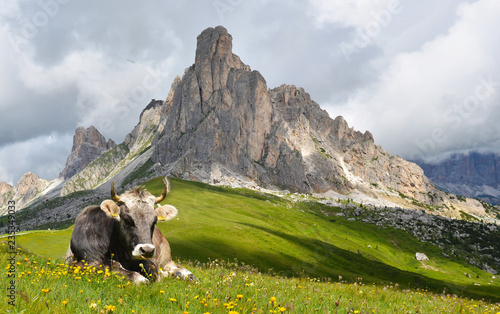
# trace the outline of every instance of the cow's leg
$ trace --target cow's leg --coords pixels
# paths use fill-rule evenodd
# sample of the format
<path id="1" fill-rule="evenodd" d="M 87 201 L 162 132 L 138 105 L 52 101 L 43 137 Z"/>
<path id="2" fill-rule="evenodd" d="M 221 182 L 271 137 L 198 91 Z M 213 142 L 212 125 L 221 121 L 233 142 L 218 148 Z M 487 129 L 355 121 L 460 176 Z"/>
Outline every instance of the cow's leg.
<path id="1" fill-rule="evenodd" d="M 174 263 L 171 257 L 171 253 L 170 246 L 168 242 L 163 236 L 161 232 L 158 227 L 155 227 L 153 238 L 153 242 L 155 246 L 156 250 L 156 255 L 153 261 L 157 265 L 159 269 L 158 274 L 159 274 L 158 279 L 169 277 L 177 277 L 188 280 L 193 281 L 197 281 L 196 277 L 188 270 L 179 265 Z"/>
<path id="2" fill-rule="evenodd" d="M 120 274 L 124 276 L 129 280 L 135 283 L 136 284 L 141 284 L 149 282 L 149 280 L 138 272 L 132 271 L 126 269 L 118 262 L 113 260 L 108 263 L 109 268 L 110 267 L 111 271 L 116 271 Z"/>
<path id="3" fill-rule="evenodd" d="M 186 279 L 192 281 L 197 281 L 197 279 L 190 271 L 183 267 L 174 263 L 171 259 L 169 262 L 163 265 L 162 266 L 160 271 L 159 272 L 159 277 L 160 279 L 166 277 L 177 277 L 182 279 Z"/>
<path id="4" fill-rule="evenodd" d="M 74 260 L 74 255 L 71 249 L 71 248 L 69 244 L 68 248 L 65 258 L 66 265 L 67 264 L 71 264 Z"/>

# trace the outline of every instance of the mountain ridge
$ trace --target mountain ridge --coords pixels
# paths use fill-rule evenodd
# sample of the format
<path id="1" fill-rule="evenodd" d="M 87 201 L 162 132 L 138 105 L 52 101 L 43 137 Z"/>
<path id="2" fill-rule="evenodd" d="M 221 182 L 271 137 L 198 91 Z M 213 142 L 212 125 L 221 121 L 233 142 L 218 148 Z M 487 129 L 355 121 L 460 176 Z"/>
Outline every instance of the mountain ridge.
<path id="1" fill-rule="evenodd" d="M 369 131 L 361 132 L 354 130 L 340 115 L 333 119 L 311 97 L 303 88 L 285 84 L 269 89 L 263 76 L 242 62 L 238 56 L 232 53 L 232 37 L 223 26 L 205 29 L 198 37 L 194 64 L 187 68 L 182 77 L 175 77 L 165 101 L 152 100 L 141 113 L 138 123 L 121 144 L 116 145 L 93 160 L 84 168 L 52 190 L 49 198 L 68 196 L 77 191 L 93 190 L 97 194 L 108 195 L 111 180 L 124 189 L 157 176 L 172 176 L 217 185 L 311 194 L 332 199 L 349 199 L 361 204 L 416 209 L 422 209 L 431 214 L 460 219 L 466 214 L 475 219 L 498 223 L 498 212 L 484 207 L 479 201 L 468 199 L 462 200 L 436 188 L 418 165 L 388 153 L 375 143 L 373 136 Z M 79 211 L 71 209 L 71 215 Z"/>
<path id="2" fill-rule="evenodd" d="M 483 153 L 471 151 L 466 153 L 456 153 L 443 160 L 436 162 L 427 162 L 420 160 L 416 161 L 424 171 L 432 182 L 444 190 L 449 192 L 467 197 L 478 198 L 482 200 L 496 205 L 500 205 L 500 155 L 493 153 Z"/>
<path id="3" fill-rule="evenodd" d="M 43 179 L 31 172 L 27 172 L 19 179 L 17 183 L 13 186 L 5 182 L 0 182 L 0 214 L 7 214 L 8 201 L 14 201 L 16 210 L 20 209 L 27 205 L 33 200 L 43 195 L 43 192 L 50 186 L 54 184 L 54 180 L 51 181 Z"/>
<path id="4" fill-rule="evenodd" d="M 383 205 L 397 205 L 410 208 L 423 208 L 445 216 L 460 218 L 460 210 L 495 219 L 487 213 L 478 201 L 459 202 L 434 186 L 420 167 L 397 156 L 392 156 L 375 143 L 371 133 L 354 131 L 341 116 L 333 119 L 301 88 L 285 84 L 269 90 L 266 81 L 258 71 L 252 70 L 232 53 L 232 37 L 223 26 L 205 29 L 197 38 L 197 46 L 194 64 L 187 68 L 182 78 L 175 78 L 159 124 L 160 131 L 154 137 L 152 143 L 152 161 L 159 166 L 158 174 L 167 175 L 214 184 L 226 184 L 234 186 L 259 187 L 303 193 L 338 194 L 363 194 Z"/>

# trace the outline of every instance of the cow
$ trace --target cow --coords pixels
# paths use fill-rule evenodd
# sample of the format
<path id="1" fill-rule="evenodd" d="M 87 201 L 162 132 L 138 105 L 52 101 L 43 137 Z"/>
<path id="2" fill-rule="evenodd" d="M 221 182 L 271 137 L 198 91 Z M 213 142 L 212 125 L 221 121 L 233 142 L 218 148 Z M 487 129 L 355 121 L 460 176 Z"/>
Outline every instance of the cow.
<path id="1" fill-rule="evenodd" d="M 177 215 L 177 209 L 171 205 L 155 206 L 163 201 L 170 189 L 170 183 L 166 177 L 164 183 L 164 191 L 157 198 L 139 186 L 120 195 L 115 193 L 114 182 L 111 183 L 111 200 L 105 200 L 98 206 L 88 206 L 80 213 L 76 219 L 70 243 L 66 257 L 66 261 L 80 266 L 84 263 L 88 265 L 98 266 L 102 265 L 120 273 L 135 283 L 145 283 L 151 280 L 160 280 L 165 277 L 172 276 L 189 280 L 196 281 L 195 276 L 188 270 L 173 262 L 169 244 L 156 225 L 157 221 L 168 221 Z"/>

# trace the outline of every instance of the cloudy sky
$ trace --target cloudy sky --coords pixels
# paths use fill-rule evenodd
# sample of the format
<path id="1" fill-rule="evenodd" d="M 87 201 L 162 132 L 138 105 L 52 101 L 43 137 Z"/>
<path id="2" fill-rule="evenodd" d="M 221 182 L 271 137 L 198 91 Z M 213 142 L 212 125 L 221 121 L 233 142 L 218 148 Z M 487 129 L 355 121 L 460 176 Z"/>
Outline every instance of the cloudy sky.
<path id="1" fill-rule="evenodd" d="M 500 0 L 461 0 L 302 0 L 210 0 L 86 1 L 66 0 L 2 1 L 0 10 L 0 180 L 15 184 L 24 172 L 31 171 L 46 179 L 54 179 L 63 168 L 72 145 L 72 137 L 77 126 L 94 126 L 119 144 L 137 123 L 140 113 L 151 99 L 166 99 L 172 80 L 193 63 L 197 36 L 204 28 L 224 25 L 233 37 L 233 50 L 244 62 L 262 73 L 271 89 L 284 83 L 303 87 L 333 117 L 341 114 L 355 130 L 372 132 L 376 142 L 391 153 L 410 159 L 423 158 L 438 158 L 451 152 L 473 150 L 500 151 L 500 34 Z"/>

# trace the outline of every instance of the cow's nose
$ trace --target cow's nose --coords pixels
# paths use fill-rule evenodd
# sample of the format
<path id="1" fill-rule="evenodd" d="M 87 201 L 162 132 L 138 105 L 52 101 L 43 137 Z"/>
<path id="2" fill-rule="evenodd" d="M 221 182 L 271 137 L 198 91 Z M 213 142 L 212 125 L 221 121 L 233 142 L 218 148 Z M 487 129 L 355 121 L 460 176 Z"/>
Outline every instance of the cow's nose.
<path id="1" fill-rule="evenodd" d="M 143 257 L 148 258 L 152 257 L 154 255 L 155 251 L 155 247 L 152 245 L 144 245 L 140 247 L 140 252 Z"/>
<path id="2" fill-rule="evenodd" d="M 155 252 L 155 246 L 152 244 L 139 244 L 134 247 L 132 254 L 133 258 L 138 259 L 146 259 L 151 258 L 154 256 Z"/>

